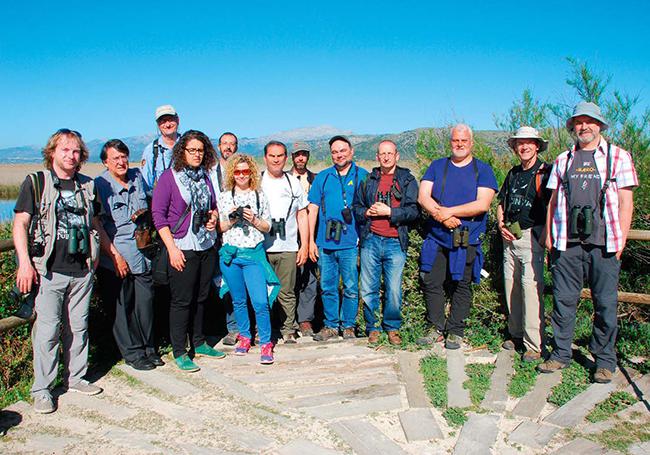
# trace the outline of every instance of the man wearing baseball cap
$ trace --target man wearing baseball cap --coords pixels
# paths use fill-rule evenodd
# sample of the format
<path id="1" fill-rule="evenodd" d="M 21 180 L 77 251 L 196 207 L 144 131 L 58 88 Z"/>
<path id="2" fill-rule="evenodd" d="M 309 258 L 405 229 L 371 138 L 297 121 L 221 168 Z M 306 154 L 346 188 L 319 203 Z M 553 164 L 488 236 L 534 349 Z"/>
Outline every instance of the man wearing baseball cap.
<path id="1" fill-rule="evenodd" d="M 317 281 L 316 274 L 317 264 L 308 257 L 306 263 L 298 268 L 297 272 L 295 293 L 297 301 L 297 320 L 299 324 L 299 331 L 302 336 L 309 337 L 313 335 L 313 328 L 312 324 L 314 317 L 317 292 Z M 291 154 L 293 165 L 290 172 L 301 184 L 305 193 L 308 194 L 316 174 L 311 171 L 307 167 L 311 151 L 309 145 L 303 142 L 295 142 L 291 149 Z"/>
<path id="2" fill-rule="evenodd" d="M 503 239 L 504 257 L 503 263 L 505 295 L 508 312 L 508 330 L 511 337 L 503 343 L 503 348 L 509 350 L 524 347 L 523 361 L 530 362 L 541 358 L 544 321 L 543 290 L 544 286 L 544 256 L 546 212 L 549 192 L 545 189 L 551 167 L 538 158 L 538 153 L 546 150 L 548 144 L 534 127 L 522 126 L 507 142 L 521 163 L 509 171 L 497 197 L 499 201 L 497 216 L 498 228 Z"/>
<path id="3" fill-rule="evenodd" d="M 169 104 L 159 106 L 155 111 L 155 118 L 160 135 L 146 146 L 142 154 L 141 167 L 143 177 L 147 186 L 147 191 L 150 196 L 154 186 L 163 171 L 171 166 L 172 156 L 172 149 L 180 136 L 178 132 L 179 118 L 175 108 Z"/>
<path id="4" fill-rule="evenodd" d="M 548 209 L 547 222 L 547 247 L 552 249 L 552 267 L 554 308 L 551 321 L 554 335 L 554 348 L 548 360 L 538 366 L 539 372 L 550 373 L 567 367 L 571 360 L 577 305 L 584 278 L 587 277 L 592 294 L 594 310 L 593 330 L 589 348 L 596 362 L 594 382 L 609 383 L 615 373 L 617 360 L 615 350 L 617 330 L 617 293 L 621 254 L 625 246 L 633 211 L 633 189 L 638 186 L 638 179 L 630 153 L 607 141 L 600 133 L 609 127 L 598 106 L 590 102 L 580 102 L 575 106 L 573 114 L 566 122 L 566 126 L 576 139 L 575 146 L 559 155 L 553 166 L 547 187 L 553 191 Z"/>

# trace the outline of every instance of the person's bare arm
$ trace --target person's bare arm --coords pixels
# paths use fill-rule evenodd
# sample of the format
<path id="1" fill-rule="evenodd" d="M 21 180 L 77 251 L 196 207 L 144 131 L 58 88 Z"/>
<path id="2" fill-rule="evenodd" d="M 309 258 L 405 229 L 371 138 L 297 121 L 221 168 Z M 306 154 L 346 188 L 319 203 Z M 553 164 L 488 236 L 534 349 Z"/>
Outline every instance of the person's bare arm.
<path id="1" fill-rule="evenodd" d="M 423 180 L 420 185 L 418 193 L 418 202 L 435 220 L 440 208 L 439 204 L 431 197 L 433 186 L 433 181 Z"/>
<path id="2" fill-rule="evenodd" d="M 24 212 L 19 212 L 14 214 L 13 231 L 13 238 L 16 254 L 18 261 L 18 266 L 16 278 L 16 283 L 21 293 L 27 293 L 31 291 L 33 284 L 38 283 L 38 274 L 34 267 L 29 256 L 28 247 L 28 237 L 27 233 L 31 222 L 31 214 Z"/>
<path id="3" fill-rule="evenodd" d="M 619 210 L 619 220 L 622 233 L 623 245 L 616 255 L 617 259 L 620 259 L 622 252 L 625 247 L 631 224 L 634 206 L 633 201 L 633 188 L 618 188 Z"/>
<path id="4" fill-rule="evenodd" d="M 545 229 L 546 233 L 546 238 L 545 245 L 549 252 L 552 248 L 553 243 L 552 240 L 552 229 L 553 217 L 557 203 L 557 199 L 558 189 L 554 189 L 551 196 L 547 209 L 546 225 Z"/>
<path id="5" fill-rule="evenodd" d="M 485 187 L 479 187 L 477 191 L 477 197 L 474 201 L 452 207 L 440 207 L 439 214 L 440 218 L 447 219 L 453 216 L 459 218 L 468 217 L 472 217 L 486 213 L 489 210 L 491 202 L 495 195 L 495 191 L 493 189 Z"/>
<path id="6" fill-rule="evenodd" d="M 497 213 L 496 213 L 498 229 L 502 236 L 504 240 L 512 242 L 515 238 L 513 234 L 508 230 L 504 223 L 504 213 L 503 208 L 500 203 L 497 208 Z"/>
<path id="7" fill-rule="evenodd" d="M 307 208 L 308 212 L 308 222 L 309 244 L 309 256 L 312 261 L 317 262 L 318 258 L 318 248 L 315 242 L 316 231 L 316 227 L 318 219 L 319 206 L 313 203 L 310 203 Z"/>
<path id="8" fill-rule="evenodd" d="M 309 253 L 309 229 L 308 212 L 306 207 L 302 209 L 297 211 L 296 215 L 297 219 L 297 223 L 300 241 L 300 247 L 297 255 L 296 262 L 297 266 L 302 266 L 307 261 Z"/>

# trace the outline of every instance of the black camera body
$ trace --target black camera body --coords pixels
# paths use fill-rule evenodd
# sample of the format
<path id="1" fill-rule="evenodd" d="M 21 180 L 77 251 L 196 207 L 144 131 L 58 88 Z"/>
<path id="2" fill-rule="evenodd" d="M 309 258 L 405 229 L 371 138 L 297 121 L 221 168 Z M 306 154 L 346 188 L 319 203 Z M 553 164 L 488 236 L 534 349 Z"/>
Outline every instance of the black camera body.
<path id="1" fill-rule="evenodd" d="M 241 206 L 237 207 L 235 211 L 231 212 L 229 215 L 229 219 L 234 223 L 243 222 L 244 218 L 244 209 L 248 208 L 249 209 L 251 208 L 249 204 L 245 206 Z"/>
<path id="2" fill-rule="evenodd" d="M 569 234 L 573 237 L 587 237 L 593 233 L 593 208 L 588 205 L 586 206 L 576 206 L 572 207 L 570 213 Z"/>
<path id="3" fill-rule="evenodd" d="M 75 254 L 87 255 L 89 251 L 89 232 L 87 226 L 84 225 L 80 226 L 70 225 L 67 230 L 68 236 L 68 254 L 72 255 Z"/>
<path id="4" fill-rule="evenodd" d="M 27 293 L 23 293 L 15 286 L 9 294 L 9 297 L 15 306 L 18 308 L 14 314 L 14 316 L 24 319 L 31 319 L 33 316 L 36 294 L 37 290 L 36 286 L 33 286 L 31 291 Z"/>
<path id="5" fill-rule="evenodd" d="M 454 248 L 462 247 L 463 248 L 467 248 L 469 245 L 469 228 L 466 226 L 462 226 L 455 228 L 452 232 L 452 243 Z"/>
<path id="6" fill-rule="evenodd" d="M 276 219 L 274 217 L 271 222 L 271 228 L 269 232 L 270 236 L 279 236 L 283 241 L 286 237 L 286 222 L 285 218 Z"/>
<path id="7" fill-rule="evenodd" d="M 341 233 L 343 229 L 343 223 L 337 220 L 331 219 L 326 222 L 326 240 L 332 240 L 339 243 L 341 237 Z"/>
<path id="8" fill-rule="evenodd" d="M 45 252 L 45 244 L 39 241 L 31 241 L 29 247 L 29 256 L 33 258 L 36 257 L 40 257 L 44 256 Z"/>
<path id="9" fill-rule="evenodd" d="M 352 224 L 353 219 L 351 210 L 350 208 L 346 206 L 341 210 L 341 214 L 346 224 Z"/>

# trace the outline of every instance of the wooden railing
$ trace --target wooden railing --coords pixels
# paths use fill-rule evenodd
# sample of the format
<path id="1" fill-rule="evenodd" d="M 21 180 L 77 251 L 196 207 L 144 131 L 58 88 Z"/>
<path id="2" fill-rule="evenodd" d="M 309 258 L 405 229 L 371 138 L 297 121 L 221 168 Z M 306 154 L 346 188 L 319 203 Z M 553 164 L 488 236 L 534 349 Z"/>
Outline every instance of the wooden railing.
<path id="1" fill-rule="evenodd" d="M 618 301 L 626 303 L 650 305 L 650 295 L 637 293 L 623 292 L 618 292 Z M 6 331 L 17 327 L 31 321 L 31 319 L 25 319 L 14 316 L 11 316 L 0 320 L 0 334 Z M 650 231 L 642 230 L 630 230 L 628 236 L 628 240 L 645 241 L 650 241 Z M 14 245 L 12 240 L 0 240 L 0 253 L 13 250 Z M 580 296 L 585 299 L 591 299 L 591 291 L 588 289 L 583 289 Z"/>

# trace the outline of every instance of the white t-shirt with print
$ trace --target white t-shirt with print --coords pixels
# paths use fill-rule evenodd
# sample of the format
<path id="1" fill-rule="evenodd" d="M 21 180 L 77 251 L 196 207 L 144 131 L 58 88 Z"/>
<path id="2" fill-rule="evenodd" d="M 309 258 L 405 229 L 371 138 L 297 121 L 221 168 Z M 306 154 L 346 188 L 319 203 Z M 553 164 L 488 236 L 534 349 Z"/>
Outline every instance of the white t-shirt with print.
<path id="1" fill-rule="evenodd" d="M 225 191 L 220 194 L 217 202 L 219 215 L 221 221 L 227 221 L 229 218 L 229 214 L 234 207 L 244 207 L 248 205 L 256 216 L 270 223 L 269 209 L 268 200 L 262 191 L 258 190 L 259 198 L 259 212 L 257 208 L 256 194 L 253 190 L 242 193 L 235 192 L 233 201 L 232 191 Z M 264 234 L 246 221 L 244 221 L 248 229 L 247 235 L 243 226 L 235 225 L 222 234 L 223 243 L 241 248 L 252 248 L 257 246 L 260 242 L 264 241 Z"/>
<path id="2" fill-rule="evenodd" d="M 302 186 L 296 178 L 286 173 L 280 178 L 275 178 L 269 175 L 268 171 L 263 173 L 261 185 L 263 192 L 269 197 L 270 218 L 278 220 L 285 217 L 285 240 L 281 239 L 278 233 L 272 237 L 269 232 L 265 234 L 265 249 L 269 252 L 295 252 L 299 250 L 298 239 L 298 227 L 296 214 L 298 210 L 306 208 L 308 204 L 307 196 L 304 191 Z M 287 219 L 287 212 L 291 205 L 291 210 Z"/>

